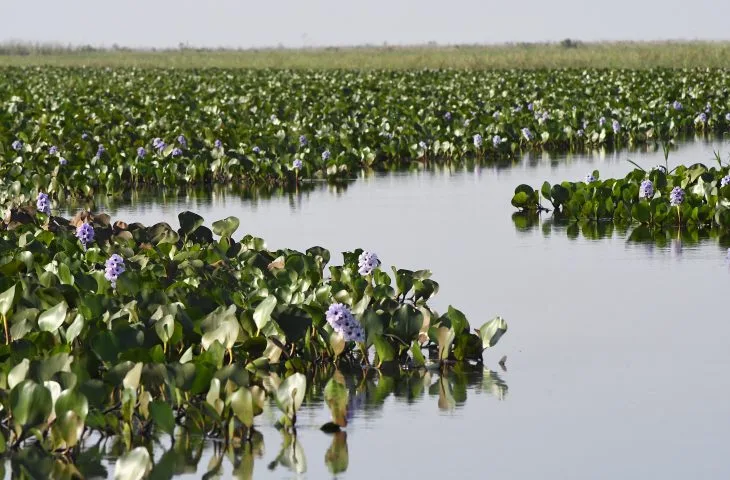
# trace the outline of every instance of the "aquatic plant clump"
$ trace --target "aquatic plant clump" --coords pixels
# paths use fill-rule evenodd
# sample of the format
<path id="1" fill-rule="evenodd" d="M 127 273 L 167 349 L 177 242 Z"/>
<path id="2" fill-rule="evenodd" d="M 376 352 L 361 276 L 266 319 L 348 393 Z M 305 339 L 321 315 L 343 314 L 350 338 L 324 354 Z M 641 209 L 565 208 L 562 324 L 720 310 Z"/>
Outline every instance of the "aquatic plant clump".
<path id="1" fill-rule="evenodd" d="M 597 170 L 592 175 L 597 180 L 588 182 L 564 182 L 552 185 L 546 181 L 538 191 L 527 185 L 517 186 L 511 204 L 524 213 L 552 210 L 554 218 L 570 222 L 601 222 L 612 221 L 617 224 L 637 223 L 661 229 L 671 225 L 679 225 L 697 229 L 717 227 L 730 230 L 730 167 L 720 164 L 720 168 L 710 167 L 699 163 L 689 166 L 679 166 L 669 172 L 664 165 L 649 171 L 637 167 L 623 178 L 599 181 Z"/>
<path id="2" fill-rule="evenodd" d="M 205 226 L 203 218 L 189 211 L 179 213 L 176 229 L 164 222 L 149 226 L 112 220 L 108 215 L 83 211 L 72 219 L 35 216 L 37 204 L 30 203 L 11 209 L 0 224 L 0 318 L 3 322 L 5 345 L 0 345 L 0 370 L 7 373 L 0 391 L 0 444 L 13 446 L 13 452 L 33 443 L 33 448 L 48 455 L 65 455 L 90 437 L 118 437 L 120 451 L 132 451 L 138 441 L 179 431 L 243 442 L 255 433 L 255 423 L 268 404 L 281 409 L 280 429 L 290 432 L 313 378 L 323 372 L 347 371 L 420 372 L 425 375 L 428 368 L 482 369 L 482 354 L 507 332 L 507 324 L 499 316 L 473 328 L 463 313 L 452 307 L 439 314 L 429 303 L 439 289 L 429 270 L 392 269 L 392 275 L 379 270 L 377 257 L 359 250 L 344 252 L 342 264 L 330 265 L 330 251 L 316 246 L 304 251 L 267 249 L 263 240 L 250 235 L 236 236 L 239 220 L 232 216 Z M 364 264 L 372 268 L 367 279 L 358 273 Z"/>

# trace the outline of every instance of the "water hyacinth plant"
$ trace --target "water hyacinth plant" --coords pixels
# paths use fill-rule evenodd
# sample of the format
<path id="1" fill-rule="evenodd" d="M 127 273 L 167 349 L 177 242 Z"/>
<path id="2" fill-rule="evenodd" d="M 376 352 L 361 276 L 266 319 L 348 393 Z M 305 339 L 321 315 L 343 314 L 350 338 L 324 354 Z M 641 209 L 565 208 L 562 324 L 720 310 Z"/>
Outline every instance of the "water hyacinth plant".
<path id="1" fill-rule="evenodd" d="M 33 206 L 14 207 L 0 229 L 5 252 L 0 261 L 0 303 L 9 354 L 0 358 L 0 367 L 9 374 L 0 401 L 0 441 L 17 449 L 32 444 L 37 451 L 61 456 L 89 438 L 118 437 L 122 465 L 134 454 L 136 442 L 157 435 L 193 434 L 229 442 L 244 442 L 256 435 L 256 424 L 267 405 L 277 405 L 283 415 L 278 424 L 283 432 L 294 436 L 297 414 L 315 384 L 321 388 L 340 372 L 353 372 L 359 376 L 402 371 L 398 376 L 425 375 L 431 363 L 445 380 L 453 368 L 484 373 L 482 351 L 495 345 L 508 328 L 499 316 L 473 329 L 463 313 L 451 306 L 441 315 L 428 303 L 439 289 L 428 270 L 392 269 L 392 277 L 378 269 L 377 256 L 358 250 L 344 253 L 342 265 L 329 265 L 330 253 L 319 246 L 300 252 L 289 249 L 270 251 L 260 237 L 234 235 L 240 222 L 233 216 L 213 222 L 209 229 L 195 212 L 180 212 L 177 229 L 164 222 L 149 226 L 112 221 L 108 215 L 83 212 L 70 220 L 55 216 L 52 222 L 22 213 Z M 365 265 L 370 270 L 368 282 L 358 274 Z M 69 241 L 77 235 L 82 246 Z M 333 385 L 325 393 L 332 399 Z M 113 289 L 99 287 L 109 282 Z"/>
<path id="2" fill-rule="evenodd" d="M 620 225 L 636 223 L 659 229 L 672 225 L 695 229 L 710 228 L 730 229 L 730 182 L 729 167 L 710 168 L 702 164 L 696 164 L 689 166 L 680 166 L 670 171 L 663 166 L 647 171 L 639 167 L 629 173 L 625 178 L 598 180 L 598 171 L 593 172 L 594 182 L 564 182 L 557 184 L 544 183 L 539 192 L 527 185 L 517 186 L 511 203 L 525 214 L 550 210 L 540 201 L 540 197 L 551 203 L 553 218 L 570 222 L 610 222 Z"/>

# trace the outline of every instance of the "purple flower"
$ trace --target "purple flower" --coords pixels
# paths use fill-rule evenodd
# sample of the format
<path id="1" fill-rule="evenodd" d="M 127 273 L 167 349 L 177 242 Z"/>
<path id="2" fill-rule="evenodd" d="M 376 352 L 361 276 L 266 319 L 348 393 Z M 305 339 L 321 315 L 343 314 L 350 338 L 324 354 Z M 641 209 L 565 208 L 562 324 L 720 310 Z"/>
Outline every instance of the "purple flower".
<path id="1" fill-rule="evenodd" d="M 481 135 L 479 134 L 475 134 L 473 138 L 473 142 L 475 147 L 480 149 L 483 143 L 483 139 Z"/>
<path id="2" fill-rule="evenodd" d="M 521 129 L 521 132 L 523 136 L 527 141 L 531 141 L 533 139 L 533 135 L 529 129 L 529 128 L 526 127 Z"/>
<path id="3" fill-rule="evenodd" d="M 297 159 L 293 161 L 293 168 L 298 170 L 302 168 L 303 164 L 302 160 L 298 159 Z"/>
<path id="4" fill-rule="evenodd" d="M 596 180 L 594 176 L 591 174 L 587 174 L 585 178 L 585 183 L 591 183 L 595 181 Z"/>
<path id="5" fill-rule="evenodd" d="M 92 225 L 87 223 L 83 223 L 78 226 L 76 232 L 76 236 L 80 241 L 86 250 L 87 245 L 93 241 L 95 234 Z"/>
<path id="6" fill-rule="evenodd" d="M 705 123 L 707 120 L 707 116 L 705 112 L 702 112 L 697 116 L 695 121 L 698 123 Z"/>
<path id="7" fill-rule="evenodd" d="M 444 119 L 448 121 L 450 121 L 452 117 L 451 113 L 450 112 L 446 112 L 444 115 Z"/>
<path id="8" fill-rule="evenodd" d="M 67 165 L 67 159 L 66 159 L 63 157 L 59 157 L 59 163 L 62 167 L 63 166 Z"/>
<path id="9" fill-rule="evenodd" d="M 116 288 L 116 282 L 120 275 L 125 271 L 124 260 L 120 255 L 116 254 L 112 254 L 106 262 L 105 265 L 105 277 L 111 284 L 112 288 Z"/>
<path id="10" fill-rule="evenodd" d="M 363 276 L 371 274 L 381 263 L 376 254 L 368 251 L 363 251 L 358 259 L 358 272 Z"/>
<path id="11" fill-rule="evenodd" d="M 322 154 L 322 158 L 325 162 L 326 161 L 330 158 L 331 155 L 329 150 L 325 150 Z"/>
<path id="12" fill-rule="evenodd" d="M 518 113 L 522 111 L 523 107 L 520 105 L 519 105 L 514 108 L 513 107 L 513 112 Z"/>
<path id="13" fill-rule="evenodd" d="M 639 196 L 641 198 L 651 199 L 654 195 L 653 183 L 647 179 L 641 182 Z"/>
<path id="14" fill-rule="evenodd" d="M 54 145 L 49 148 L 49 155 L 54 155 L 58 154 L 59 150 L 57 146 Z"/>
<path id="15" fill-rule="evenodd" d="M 183 153 L 182 149 L 175 147 L 172 151 L 172 156 L 174 157 L 181 156 Z"/>
<path id="16" fill-rule="evenodd" d="M 681 103 L 677 100 L 675 100 L 672 105 L 675 111 L 676 110 L 682 110 L 683 107 Z"/>
<path id="17" fill-rule="evenodd" d="M 23 142 L 22 142 L 19 140 L 14 140 L 11 145 L 14 150 L 16 151 L 20 151 L 23 147 Z"/>
<path id="18" fill-rule="evenodd" d="M 576 134 L 578 138 L 582 138 L 584 135 L 584 130 L 582 129 L 578 129 L 580 130 L 577 130 Z"/>
<path id="19" fill-rule="evenodd" d="M 214 143 L 215 148 L 219 148 L 218 149 L 222 148 L 223 145 L 221 140 L 220 139 L 216 139 Z"/>
<path id="20" fill-rule="evenodd" d="M 179 135 L 177 139 L 178 143 L 184 148 L 187 148 L 187 141 L 184 135 Z"/>
<path id="21" fill-rule="evenodd" d="M 139 147 L 137 150 L 137 155 L 139 158 L 143 158 L 146 156 L 147 152 L 145 148 L 143 147 Z"/>
<path id="22" fill-rule="evenodd" d="M 602 127 L 604 126 L 606 121 L 605 117 L 600 117 L 599 122 L 599 126 Z"/>
<path id="23" fill-rule="evenodd" d="M 39 191 L 37 198 L 37 202 L 36 204 L 38 212 L 48 215 L 51 213 L 50 207 L 50 203 L 49 198 L 47 194 Z"/>
<path id="24" fill-rule="evenodd" d="M 724 187 L 730 184 L 730 175 L 727 175 L 721 179 L 721 187 Z"/>
<path id="25" fill-rule="evenodd" d="M 164 143 L 162 139 L 158 137 L 155 137 L 152 142 L 153 148 L 158 149 L 160 145 L 164 145 Z"/>
<path id="26" fill-rule="evenodd" d="M 673 206 L 678 206 L 683 202 L 685 197 L 685 193 L 679 186 L 675 186 L 670 193 L 670 204 Z"/>
<path id="27" fill-rule="evenodd" d="M 336 333 L 342 334 L 346 341 L 365 342 L 365 335 L 361 325 L 353 315 L 347 306 L 341 303 L 333 303 L 328 309 L 326 313 L 326 319 Z"/>
<path id="28" fill-rule="evenodd" d="M 527 104 L 527 109 L 531 112 L 535 111 L 534 110 L 534 106 L 532 102 L 531 102 Z"/>
<path id="29" fill-rule="evenodd" d="M 492 115 L 495 120 L 499 120 L 501 115 L 502 114 L 498 111 L 495 111 Z"/>
<path id="30" fill-rule="evenodd" d="M 304 135 L 300 135 L 299 139 L 299 143 L 300 147 L 303 147 L 307 145 L 308 141 L 306 136 Z"/>
<path id="31" fill-rule="evenodd" d="M 106 151 L 104 145 L 99 143 L 97 151 L 97 156 L 100 157 Z"/>
<path id="32" fill-rule="evenodd" d="M 260 148 L 258 146 L 254 146 L 252 149 L 253 153 L 256 154 L 260 153 Z"/>
<path id="33" fill-rule="evenodd" d="M 498 135 L 494 135 L 492 139 L 493 145 L 496 148 L 498 148 L 501 144 L 503 141 L 503 139 Z"/>
<path id="34" fill-rule="evenodd" d="M 725 117 L 726 121 L 730 122 L 730 113 L 727 113 Z"/>
<path id="35" fill-rule="evenodd" d="M 612 125 L 612 126 L 613 131 L 615 134 L 620 132 L 621 128 L 620 124 L 617 120 L 613 120 Z"/>
<path id="36" fill-rule="evenodd" d="M 164 141 L 160 141 L 156 146 L 155 148 L 157 149 L 158 153 L 162 153 L 167 147 L 167 145 Z"/>
<path id="37" fill-rule="evenodd" d="M 82 140 L 86 140 L 90 137 L 89 136 L 88 134 L 84 132 L 81 136 Z"/>

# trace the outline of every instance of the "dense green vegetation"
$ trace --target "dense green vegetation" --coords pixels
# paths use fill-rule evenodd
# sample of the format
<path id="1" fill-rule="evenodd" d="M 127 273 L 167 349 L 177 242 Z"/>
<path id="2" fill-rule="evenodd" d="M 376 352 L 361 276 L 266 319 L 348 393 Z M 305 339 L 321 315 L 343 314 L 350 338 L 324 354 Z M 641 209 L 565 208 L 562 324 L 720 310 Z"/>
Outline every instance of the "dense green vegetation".
<path id="1" fill-rule="evenodd" d="M 609 222 L 625 225 L 635 223 L 661 231 L 668 227 L 683 226 L 693 230 L 715 228 L 726 230 L 730 227 L 730 167 L 723 165 L 718 156 L 718 167 L 708 167 L 699 163 L 688 166 L 681 165 L 671 170 L 665 165 L 650 169 L 636 168 L 622 179 L 599 180 L 599 171 L 592 172 L 582 181 L 566 181 L 552 185 L 546 181 L 538 191 L 527 185 L 518 185 L 512 200 L 512 205 L 528 215 L 552 209 L 552 215 L 556 220 L 570 223 Z"/>
<path id="2" fill-rule="evenodd" d="M 329 69 L 375 69 L 414 70 L 427 68 L 481 69 L 609 68 L 647 69 L 652 68 L 730 68 L 730 42 L 643 42 L 583 43 L 567 39 L 557 44 L 531 44 L 436 46 L 402 46 L 286 49 L 280 48 L 241 50 L 212 50 L 188 48 L 156 51 L 143 51 L 120 48 L 105 50 L 89 46 L 76 48 L 53 45 L 40 45 L 8 44 L 0 47 L 0 65 L 17 66 L 67 66 L 171 68 L 264 68 Z"/>
<path id="3" fill-rule="evenodd" d="M 397 72 L 321 72 L 208 70 L 204 71 L 4 68 L 0 96 L 0 203 L 20 205 L 32 201 L 40 190 L 51 195 L 52 202 L 70 196 L 89 196 L 100 191 L 112 193 L 143 186 L 208 185 L 214 183 L 248 185 L 288 185 L 319 179 L 334 180 L 350 178 L 362 169 L 391 169 L 433 162 L 456 162 L 508 157 L 524 150 L 572 151 L 599 146 L 614 147 L 669 141 L 684 134 L 722 134 L 730 128 L 729 72 L 721 70 L 672 70 L 628 71 L 623 70 L 467 72 L 441 71 Z"/>
<path id="4" fill-rule="evenodd" d="M 482 363 L 482 351 L 494 345 L 508 328 L 499 316 L 474 330 L 462 313 L 451 307 L 441 316 L 427 303 L 439 288 L 428 270 L 392 269 L 392 276 L 382 270 L 377 255 L 359 250 L 343 253 L 344 264 L 327 267 L 331 253 L 317 246 L 304 252 L 267 250 L 262 239 L 249 236 L 233 239 L 240 222 L 234 216 L 212 223 L 212 230 L 193 212 L 181 212 L 177 230 L 164 223 L 148 226 L 111 221 L 107 215 L 82 213 L 70 220 L 48 214 L 48 196 L 39 194 L 36 205 L 10 210 L 0 228 L 0 314 L 5 338 L 0 350 L 0 452 L 16 452 L 25 445 L 73 461 L 90 435 L 118 437 L 127 450 L 162 432 L 172 434 L 179 425 L 187 432 L 217 437 L 226 442 L 251 440 L 255 432 L 255 419 L 271 401 L 283 412 L 278 427 L 295 435 L 296 415 L 312 385 L 312 377 L 320 368 L 331 373 L 323 394 L 333 412 L 333 421 L 322 428 L 335 432 L 346 425 L 344 413 L 349 393 L 332 372 L 375 369 L 398 376 L 401 368 L 424 373 L 427 368 L 463 370 Z M 133 465 L 148 465 L 149 457 L 134 449 Z"/>

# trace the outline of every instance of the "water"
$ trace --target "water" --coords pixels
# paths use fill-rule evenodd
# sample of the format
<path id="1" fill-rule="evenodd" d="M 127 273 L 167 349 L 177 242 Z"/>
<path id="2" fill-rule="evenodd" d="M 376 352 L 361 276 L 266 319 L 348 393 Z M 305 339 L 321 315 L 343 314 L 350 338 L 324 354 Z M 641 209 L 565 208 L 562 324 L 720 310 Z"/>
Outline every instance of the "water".
<path id="1" fill-rule="evenodd" d="M 510 329 L 494 349 L 485 353 L 485 363 L 508 387 L 508 396 L 484 390 L 481 382 L 466 382 L 466 400 L 449 409 L 439 409 L 439 395 L 424 395 L 409 403 L 389 396 L 376 415 L 356 415 L 347 429 L 348 467 L 342 479 L 487 477 L 502 478 L 722 478 L 730 476 L 725 447 L 730 441 L 730 383 L 725 379 L 730 368 L 730 325 L 723 311 L 730 273 L 722 244 L 712 239 L 663 245 L 629 243 L 622 232 L 596 241 L 580 235 L 574 240 L 557 227 L 547 236 L 542 226 L 525 231 L 515 228 L 509 201 L 516 184 L 527 183 L 537 187 L 545 180 L 581 179 L 595 168 L 605 177 L 625 175 L 631 167 L 624 152 L 588 157 L 527 159 L 513 168 L 382 175 L 360 178 L 339 194 L 324 184 L 307 193 L 255 201 L 221 193 L 202 202 L 178 197 L 162 205 L 151 199 L 111 208 L 115 218 L 149 224 L 162 220 L 177 226 L 176 212 L 191 208 L 210 222 L 233 214 L 240 218 L 242 231 L 266 238 L 269 248 L 324 246 L 333 252 L 333 264 L 342 262 L 337 252 L 360 247 L 376 251 L 385 264 L 411 269 L 430 268 L 442 288 L 433 305 L 442 310 L 451 304 L 464 311 L 474 327 L 498 313 L 507 319 Z M 330 478 L 324 455 L 334 439 L 317 429 L 330 418 L 326 406 L 314 401 L 303 416 L 298 441 L 307 463 L 306 478 Z M 281 465 L 270 471 L 267 467 L 277 456 L 282 437 L 263 417 L 264 452 L 253 464 L 254 478 L 292 478 L 298 476 Z M 670 167 L 679 163 L 711 162 L 713 148 L 727 150 L 723 144 L 689 143 L 670 156 Z M 663 162 L 662 152 L 632 153 L 630 158 L 647 168 Z M 205 473 L 213 452 L 210 444 L 192 479 Z M 228 478 L 234 467 L 224 458 L 223 477 Z M 498 371 L 497 361 L 507 355 L 507 372 Z"/>

